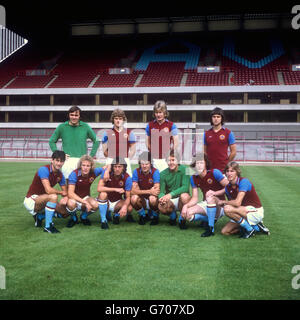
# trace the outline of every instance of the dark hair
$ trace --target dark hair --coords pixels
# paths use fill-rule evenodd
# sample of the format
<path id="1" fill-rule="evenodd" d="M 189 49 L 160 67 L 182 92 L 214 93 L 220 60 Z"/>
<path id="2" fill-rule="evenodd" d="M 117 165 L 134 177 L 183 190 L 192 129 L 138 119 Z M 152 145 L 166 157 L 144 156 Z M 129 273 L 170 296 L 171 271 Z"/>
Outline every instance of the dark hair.
<path id="1" fill-rule="evenodd" d="M 138 162 L 140 166 L 140 162 L 143 161 L 150 161 L 148 162 L 152 163 L 152 157 L 150 152 L 146 151 L 143 152 L 139 155 Z"/>
<path id="2" fill-rule="evenodd" d="M 211 169 L 210 168 L 210 162 L 206 154 L 202 153 L 198 153 L 192 160 L 192 162 L 190 166 L 191 168 L 195 168 L 197 160 L 198 161 L 203 160 L 205 161 L 206 169 L 207 170 Z"/>
<path id="3" fill-rule="evenodd" d="M 68 110 L 68 114 L 78 111 L 79 111 L 80 114 L 81 112 L 81 110 L 78 106 L 74 105 Z"/>
<path id="4" fill-rule="evenodd" d="M 52 160 L 57 159 L 62 160 L 60 161 L 65 161 L 66 156 L 64 151 L 59 150 L 55 150 L 52 155 Z"/>
<path id="5" fill-rule="evenodd" d="M 123 173 L 125 173 L 127 169 L 127 164 L 124 158 L 122 157 L 117 157 L 112 161 L 111 166 L 110 174 L 113 174 L 113 169 L 115 165 L 119 164 L 123 165 Z"/>
<path id="6" fill-rule="evenodd" d="M 179 152 L 173 149 L 171 149 L 169 153 L 167 155 L 165 159 L 167 162 L 169 157 L 173 157 L 177 159 L 178 163 L 181 161 L 181 156 Z"/>
<path id="7" fill-rule="evenodd" d="M 211 125 L 213 125 L 212 118 L 213 115 L 220 115 L 222 119 L 221 122 L 222 126 L 225 122 L 225 114 L 223 110 L 224 109 L 219 108 L 221 107 L 217 107 L 213 109 L 210 114 L 210 121 Z"/>

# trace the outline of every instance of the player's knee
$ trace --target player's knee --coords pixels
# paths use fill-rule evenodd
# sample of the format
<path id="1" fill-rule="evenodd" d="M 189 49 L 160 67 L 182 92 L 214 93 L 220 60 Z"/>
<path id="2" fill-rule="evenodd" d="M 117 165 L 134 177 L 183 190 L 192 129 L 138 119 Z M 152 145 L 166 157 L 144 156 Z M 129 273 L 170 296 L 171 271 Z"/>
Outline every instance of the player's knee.
<path id="1" fill-rule="evenodd" d="M 183 204 L 187 203 L 190 199 L 190 197 L 188 193 L 184 193 L 180 195 L 180 199 Z"/>
<path id="2" fill-rule="evenodd" d="M 76 206 L 76 201 L 72 199 L 68 199 L 67 203 L 67 207 L 71 210 L 74 210 Z"/>
<path id="3" fill-rule="evenodd" d="M 135 205 L 136 204 L 137 204 L 139 197 L 136 195 L 132 195 L 131 198 L 131 204 Z"/>
<path id="4" fill-rule="evenodd" d="M 106 192 L 101 192 L 100 194 L 99 192 L 98 199 L 101 200 L 107 200 L 108 196 Z"/>
<path id="5" fill-rule="evenodd" d="M 48 201 L 55 203 L 57 202 L 58 198 L 57 194 L 49 194 L 48 197 Z"/>
<path id="6" fill-rule="evenodd" d="M 154 196 L 149 196 L 149 204 L 152 206 L 157 206 L 158 202 L 158 198 Z"/>

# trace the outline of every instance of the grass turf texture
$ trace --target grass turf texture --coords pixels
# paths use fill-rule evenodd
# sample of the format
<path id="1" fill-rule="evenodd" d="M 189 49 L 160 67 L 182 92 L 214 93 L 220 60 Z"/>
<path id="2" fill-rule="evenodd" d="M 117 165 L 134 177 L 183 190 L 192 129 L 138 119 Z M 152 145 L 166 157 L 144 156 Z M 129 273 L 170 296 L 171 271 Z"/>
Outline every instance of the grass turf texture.
<path id="1" fill-rule="evenodd" d="M 71 229 L 66 228 L 67 219 L 55 219 L 55 225 L 62 233 L 49 235 L 39 228 L 35 228 L 33 219 L 23 206 L 23 200 L 34 174 L 41 163 L 13 163 L 1 162 L 0 173 L 1 205 L 0 210 L 0 264 L 6 269 L 6 290 L 0 290 L 0 299 L 75 299 L 136 300 L 187 299 L 191 300 L 214 299 L 300 299 L 300 290 L 293 289 L 291 283 L 294 276 L 291 272 L 293 265 L 300 265 L 299 234 L 299 215 L 298 211 L 300 171 L 300 167 L 266 167 L 256 166 L 242 167 L 243 176 L 248 177 L 254 183 L 265 209 L 265 224 L 270 228 L 271 236 L 259 235 L 249 239 L 240 239 L 236 236 L 227 237 L 220 234 L 220 230 L 228 220 L 226 216 L 217 223 L 215 237 L 201 238 L 200 235 L 204 230 L 189 222 L 187 231 L 168 225 L 168 217 L 161 216 L 159 225 L 153 226 L 121 221 L 120 225 L 110 225 L 110 230 L 101 230 L 98 211 L 90 216 L 92 227 L 77 225 Z M 92 188 L 92 195 L 96 195 L 97 179 Z M 138 218 L 134 211 L 134 216 L 137 222 Z"/>

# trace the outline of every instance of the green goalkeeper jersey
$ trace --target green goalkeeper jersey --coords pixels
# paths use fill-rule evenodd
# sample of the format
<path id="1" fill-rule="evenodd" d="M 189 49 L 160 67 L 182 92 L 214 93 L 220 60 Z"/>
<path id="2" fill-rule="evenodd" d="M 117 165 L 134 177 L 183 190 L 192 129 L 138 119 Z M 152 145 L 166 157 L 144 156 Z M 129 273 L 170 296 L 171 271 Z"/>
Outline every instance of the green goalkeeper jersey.
<path id="1" fill-rule="evenodd" d="M 95 133 L 92 129 L 86 122 L 80 121 L 78 126 L 74 126 L 70 125 L 68 121 L 66 121 L 58 126 L 52 135 L 49 141 L 49 145 L 53 153 L 57 148 L 56 144 L 59 139 L 63 140 L 62 141 L 62 150 L 71 157 L 75 157 L 79 158 L 83 155 L 87 154 L 87 139 L 92 139 L 93 143 L 92 149 L 90 154 L 92 157 L 95 156 L 100 143 Z"/>
<path id="2" fill-rule="evenodd" d="M 190 178 L 186 171 L 187 168 L 183 165 L 179 165 L 178 170 L 173 172 L 168 168 L 167 168 L 160 173 L 160 193 L 158 197 L 160 198 L 169 193 L 171 194 L 172 198 L 177 198 L 180 194 L 185 193 L 189 193 L 189 190 Z"/>

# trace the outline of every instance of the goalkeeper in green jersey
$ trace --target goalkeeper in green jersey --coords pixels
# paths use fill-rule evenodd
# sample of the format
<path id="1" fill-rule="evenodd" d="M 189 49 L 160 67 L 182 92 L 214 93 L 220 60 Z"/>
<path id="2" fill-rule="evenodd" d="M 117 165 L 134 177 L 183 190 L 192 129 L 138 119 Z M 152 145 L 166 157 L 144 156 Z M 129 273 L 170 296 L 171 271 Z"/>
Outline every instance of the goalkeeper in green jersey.
<path id="1" fill-rule="evenodd" d="M 78 162 L 81 156 L 87 154 L 87 139 L 92 140 L 93 144 L 90 156 L 94 157 L 96 155 L 100 142 L 95 133 L 90 126 L 86 123 L 80 120 L 80 116 L 81 110 L 78 106 L 73 106 L 68 110 L 68 114 L 69 120 L 59 125 L 54 132 L 50 138 L 49 143 L 50 147 L 53 152 L 58 149 L 56 144 L 59 139 L 63 140 L 62 141 L 62 148 L 66 155 L 66 160 L 64 166 L 62 167 L 62 171 L 66 179 L 68 179 L 70 173 L 77 168 Z"/>
<path id="2" fill-rule="evenodd" d="M 172 150 L 166 159 L 168 167 L 160 173 L 160 193 L 158 197 L 159 201 L 159 205 L 158 208 L 161 214 L 168 215 L 170 218 L 169 222 L 172 226 L 176 225 L 176 221 L 177 215 L 176 211 L 181 211 L 182 207 L 190 200 L 189 189 L 190 182 L 189 181 L 189 176 L 187 173 L 187 167 L 180 164 L 180 157 L 178 153 Z"/>

